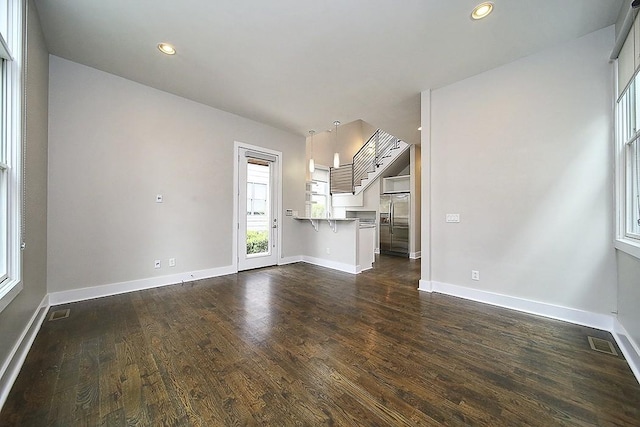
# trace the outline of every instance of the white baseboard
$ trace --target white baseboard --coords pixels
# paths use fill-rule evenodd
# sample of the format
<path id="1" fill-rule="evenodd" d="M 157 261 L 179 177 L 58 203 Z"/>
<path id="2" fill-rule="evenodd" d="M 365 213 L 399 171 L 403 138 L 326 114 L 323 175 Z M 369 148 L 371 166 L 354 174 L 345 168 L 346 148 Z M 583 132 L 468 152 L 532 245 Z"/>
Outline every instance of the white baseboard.
<path id="1" fill-rule="evenodd" d="M 50 306 L 80 301 L 147 289 L 159 287 L 185 282 L 214 277 L 236 273 L 237 271 L 233 265 L 215 268 L 164 276 L 143 279 L 84 288 L 50 293 Z"/>
<path id="2" fill-rule="evenodd" d="M 315 265 L 329 268 L 353 274 L 358 274 L 358 266 L 339 262 L 325 259 L 319 258 L 303 255 L 303 262 L 309 263 Z"/>
<path id="3" fill-rule="evenodd" d="M 466 287 L 433 281 L 432 284 L 434 292 L 455 296 L 488 304 L 511 309 L 532 314 L 564 321 L 571 323 L 609 331 L 613 331 L 613 316 L 596 313 L 529 300 Z"/>
<path id="4" fill-rule="evenodd" d="M 421 251 L 416 251 L 418 252 L 412 252 L 409 254 L 409 258 L 412 259 L 417 259 L 421 258 Z"/>
<path id="5" fill-rule="evenodd" d="M 614 327 L 612 333 L 626 360 L 639 383 L 640 383 L 640 345 L 634 341 L 621 323 L 616 318 L 614 321 Z"/>
<path id="6" fill-rule="evenodd" d="M 419 285 L 418 290 L 426 292 L 431 292 L 433 291 L 432 284 L 432 283 L 433 282 L 421 279 L 419 281 Z"/>
<path id="7" fill-rule="evenodd" d="M 35 311 L 0 370 L 0 410 L 1 410 L 40 328 L 51 305 L 55 305 L 173 284 L 188 281 L 236 273 L 234 266 L 223 267 L 154 278 L 144 279 L 75 290 L 46 294 L 39 306 Z M 616 340 L 638 382 L 640 382 L 640 346 L 635 343 L 622 324 L 612 316 L 595 313 L 528 300 L 455 285 L 420 279 L 418 291 L 436 292 L 546 317 L 595 328 L 610 331 Z M 301 261 L 357 275 L 358 266 L 307 256 L 298 256 L 281 259 L 281 264 Z"/>
<path id="8" fill-rule="evenodd" d="M 433 281 L 427 281 L 421 279 L 418 290 L 429 292 L 436 292 L 514 310 L 532 314 L 611 332 L 622 352 L 636 379 L 640 384 L 640 346 L 635 343 L 622 324 L 612 315 L 601 314 L 524 299 L 456 285 Z"/>
<path id="9" fill-rule="evenodd" d="M 49 297 L 47 293 L 29 321 L 0 369 L 0 410 L 1 410 L 19 373 L 36 336 L 45 318 L 49 308 Z"/>
<path id="10" fill-rule="evenodd" d="M 303 261 L 303 256 L 299 255 L 298 256 L 284 257 L 279 260 L 278 265 L 283 265 L 290 264 Z"/>

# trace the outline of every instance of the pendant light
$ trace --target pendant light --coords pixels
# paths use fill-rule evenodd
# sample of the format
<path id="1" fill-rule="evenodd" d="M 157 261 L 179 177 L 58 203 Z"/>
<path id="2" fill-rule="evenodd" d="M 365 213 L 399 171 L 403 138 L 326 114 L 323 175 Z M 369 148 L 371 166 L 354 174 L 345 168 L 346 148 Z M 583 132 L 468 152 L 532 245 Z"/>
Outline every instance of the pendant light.
<path id="1" fill-rule="evenodd" d="M 340 161 L 338 149 L 338 126 L 340 125 L 340 121 L 335 120 L 333 124 L 334 124 L 335 128 L 335 151 L 333 160 L 333 164 L 334 168 L 339 168 L 340 166 Z"/>
<path id="2" fill-rule="evenodd" d="M 313 140 L 315 132 L 315 130 L 309 130 L 309 134 L 311 135 L 311 147 L 310 151 L 309 168 L 309 172 L 312 173 L 314 172 L 315 168 L 314 160 L 313 155 Z"/>

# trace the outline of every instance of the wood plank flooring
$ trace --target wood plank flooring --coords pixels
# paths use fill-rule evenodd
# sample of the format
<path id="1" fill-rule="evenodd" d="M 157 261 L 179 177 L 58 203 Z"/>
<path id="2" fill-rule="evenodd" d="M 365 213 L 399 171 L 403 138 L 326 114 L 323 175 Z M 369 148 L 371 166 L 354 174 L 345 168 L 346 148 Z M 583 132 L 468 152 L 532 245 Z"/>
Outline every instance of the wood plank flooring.
<path id="1" fill-rule="evenodd" d="M 418 292 L 419 261 L 380 256 L 372 270 L 356 276 L 300 263 L 54 307 L 72 309 L 69 318 L 44 322 L 0 416 L 0 426 L 188 426 L 297 425 L 316 426 L 406 426 L 435 425 L 470 426 L 640 425 L 640 388 L 624 359 L 590 350 L 587 335 L 614 340 L 605 332 L 441 295 Z"/>

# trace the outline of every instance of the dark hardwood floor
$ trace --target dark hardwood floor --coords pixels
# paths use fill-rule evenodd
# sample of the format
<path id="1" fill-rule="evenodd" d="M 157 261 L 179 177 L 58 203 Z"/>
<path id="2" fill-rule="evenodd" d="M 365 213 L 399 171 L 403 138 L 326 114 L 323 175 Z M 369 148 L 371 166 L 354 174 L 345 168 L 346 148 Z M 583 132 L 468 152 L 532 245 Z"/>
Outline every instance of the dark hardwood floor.
<path id="1" fill-rule="evenodd" d="M 69 318 L 44 322 L 0 416 L 0 426 L 190 425 L 209 426 L 262 425 L 415 426 L 419 425 L 540 426 L 569 425 L 640 426 L 640 388 L 624 359 L 590 350 L 587 335 L 613 340 L 609 333 L 446 296 L 418 292 L 419 261 L 381 256 L 372 270 L 356 276 L 300 263 L 54 307 L 71 309 Z"/>

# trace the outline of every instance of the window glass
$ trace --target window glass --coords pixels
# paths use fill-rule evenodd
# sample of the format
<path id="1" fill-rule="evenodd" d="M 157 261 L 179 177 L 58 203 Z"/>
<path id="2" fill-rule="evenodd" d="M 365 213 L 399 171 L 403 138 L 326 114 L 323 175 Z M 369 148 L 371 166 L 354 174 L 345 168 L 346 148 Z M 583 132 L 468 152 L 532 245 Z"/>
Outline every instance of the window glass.
<path id="1" fill-rule="evenodd" d="M 22 2 L 0 0 L 0 312 L 21 289 L 20 276 L 21 266 L 20 239 L 22 238 L 20 226 L 21 178 L 21 90 L 20 86 L 21 64 Z"/>
<path id="2" fill-rule="evenodd" d="M 329 190 L 329 170 L 316 167 L 312 175 L 312 179 L 310 187 L 310 199 L 311 207 L 310 216 L 316 218 L 326 218 L 330 209 L 329 203 L 330 199 Z"/>
<path id="3" fill-rule="evenodd" d="M 618 101 L 617 107 L 616 128 L 618 147 L 617 154 L 619 158 L 618 163 L 621 189 L 620 194 L 621 198 L 618 202 L 618 208 L 621 213 L 621 222 L 620 226 L 622 237 L 633 239 L 640 239 L 640 132 L 638 128 L 640 121 L 640 85 L 636 75 Z"/>
<path id="4" fill-rule="evenodd" d="M 640 140 L 637 139 L 627 145 L 627 163 L 626 167 L 627 175 L 627 202 L 628 206 L 627 213 L 627 234 L 640 239 Z"/>

